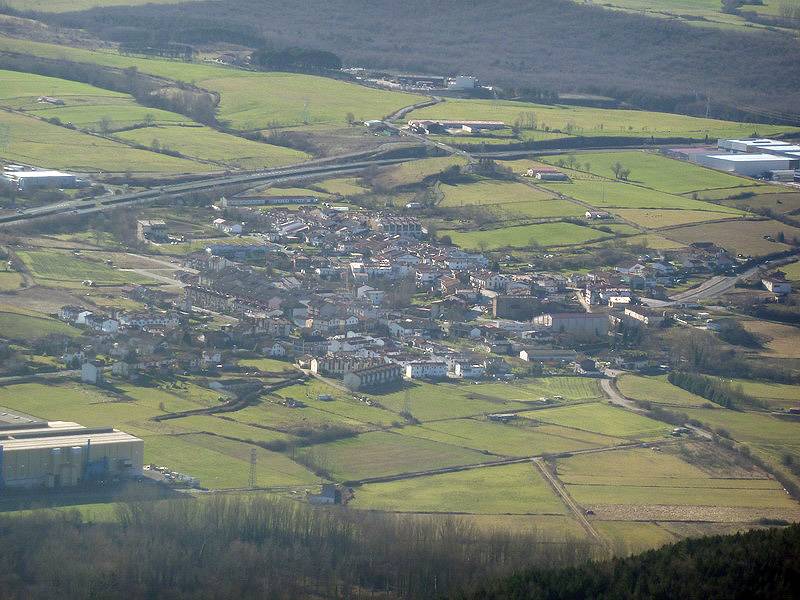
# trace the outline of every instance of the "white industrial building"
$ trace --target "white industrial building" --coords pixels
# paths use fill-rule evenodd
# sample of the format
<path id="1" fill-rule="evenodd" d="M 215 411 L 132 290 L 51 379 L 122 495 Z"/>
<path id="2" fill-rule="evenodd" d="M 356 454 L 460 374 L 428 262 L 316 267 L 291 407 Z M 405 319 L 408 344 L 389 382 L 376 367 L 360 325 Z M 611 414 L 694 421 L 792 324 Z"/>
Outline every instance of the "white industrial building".
<path id="1" fill-rule="evenodd" d="M 742 154 L 727 154 L 699 155 L 695 156 L 695 162 L 704 166 L 749 177 L 761 177 L 772 171 L 792 170 L 797 169 L 800 164 L 800 159 L 768 153 L 746 153 Z"/>
<path id="2" fill-rule="evenodd" d="M 5 413 L 0 413 L 0 494 L 4 487 L 26 489 L 72 487 L 97 481 L 108 481 L 142 476 L 143 466 L 143 440 L 110 427 L 87 428 L 75 423 L 58 421 L 52 422 L 39 421 Z"/>
<path id="3" fill-rule="evenodd" d="M 78 187 L 78 179 L 76 175 L 52 170 L 31 171 L 23 170 L 15 170 L 11 171 L 5 170 L 2 176 L 20 191 L 28 191 L 36 189 L 44 189 L 73 188 Z"/>

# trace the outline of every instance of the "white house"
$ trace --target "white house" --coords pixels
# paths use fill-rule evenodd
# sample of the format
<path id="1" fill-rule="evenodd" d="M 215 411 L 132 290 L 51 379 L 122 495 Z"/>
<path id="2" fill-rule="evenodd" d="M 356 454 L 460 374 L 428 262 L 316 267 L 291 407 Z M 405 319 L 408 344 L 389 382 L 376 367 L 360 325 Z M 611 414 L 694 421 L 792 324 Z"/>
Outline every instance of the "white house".
<path id="1" fill-rule="evenodd" d="M 81 381 L 88 384 L 99 385 L 103 383 L 103 374 L 102 369 L 98 364 L 90 362 L 85 362 L 81 368 Z"/>
<path id="2" fill-rule="evenodd" d="M 485 377 L 486 373 L 486 365 L 483 363 L 465 363 L 459 362 L 455 364 L 454 373 L 456 377 L 467 379 L 479 379 Z"/>
<path id="3" fill-rule="evenodd" d="M 405 364 L 405 377 L 409 379 L 441 379 L 446 378 L 448 370 L 447 364 L 442 361 L 416 361 Z"/>

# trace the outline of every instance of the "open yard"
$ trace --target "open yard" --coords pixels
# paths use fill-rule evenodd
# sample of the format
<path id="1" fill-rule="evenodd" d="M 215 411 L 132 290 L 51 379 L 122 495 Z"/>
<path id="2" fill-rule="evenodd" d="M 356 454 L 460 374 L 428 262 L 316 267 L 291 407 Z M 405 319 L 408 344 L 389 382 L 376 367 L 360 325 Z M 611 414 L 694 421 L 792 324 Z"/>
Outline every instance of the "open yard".
<path id="1" fill-rule="evenodd" d="M 564 222 L 548 223 L 516 226 L 480 231 L 463 232 L 454 230 L 440 230 L 439 235 L 449 235 L 454 243 L 466 249 L 496 250 L 502 248 L 522 248 L 544 246 L 563 246 L 581 244 L 594 240 L 611 237 L 611 235 L 591 228 Z"/>
<path id="2" fill-rule="evenodd" d="M 355 499 L 351 506 L 364 509 L 413 512 L 499 514 L 562 514 L 566 512 L 564 505 L 534 467 L 529 464 L 481 468 L 385 483 L 369 484 L 356 488 Z"/>

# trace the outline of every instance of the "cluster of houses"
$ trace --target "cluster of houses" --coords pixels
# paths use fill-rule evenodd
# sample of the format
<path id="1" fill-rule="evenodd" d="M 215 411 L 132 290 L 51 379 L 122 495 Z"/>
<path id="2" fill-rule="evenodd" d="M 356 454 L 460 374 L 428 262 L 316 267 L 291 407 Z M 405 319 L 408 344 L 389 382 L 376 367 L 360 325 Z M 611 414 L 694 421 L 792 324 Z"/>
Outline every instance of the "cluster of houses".
<path id="1" fill-rule="evenodd" d="M 289 210 L 277 202 L 267 211 L 259 210 L 260 200 L 239 203 L 223 202 L 213 226 L 231 236 L 230 243 L 218 241 L 184 258 L 183 293 L 177 298 L 140 285 L 126 290 L 129 297 L 149 307 L 145 311 L 104 314 L 74 306 L 63 306 L 58 317 L 90 332 L 96 341 L 89 354 L 64 356 L 85 369 L 84 380 L 99 380 L 110 364 L 96 365 L 89 357 L 101 354 L 113 361 L 109 368 L 115 376 L 128 377 L 156 370 L 206 371 L 233 367 L 242 351 L 294 362 L 315 376 L 337 379 L 352 390 L 392 385 L 403 380 L 510 378 L 512 368 L 571 369 L 582 375 L 593 376 L 598 370 L 582 351 L 607 345 L 610 336 L 624 326 L 651 328 L 670 322 L 670 313 L 642 306 L 641 298 L 665 297 L 666 289 L 687 276 L 727 272 L 738 261 L 713 243 L 698 243 L 681 250 L 641 256 L 627 264 L 570 275 L 524 269 L 503 273 L 484 254 L 431 242 L 417 218 L 376 211 L 345 211 L 312 201 Z M 148 240 L 164 235 L 160 222 L 139 221 L 140 234 Z M 763 282 L 775 295 L 784 294 L 788 283 L 774 273 Z M 224 315 L 228 324 L 215 327 L 197 325 L 194 316 Z M 187 338 L 196 349 L 186 353 Z"/>

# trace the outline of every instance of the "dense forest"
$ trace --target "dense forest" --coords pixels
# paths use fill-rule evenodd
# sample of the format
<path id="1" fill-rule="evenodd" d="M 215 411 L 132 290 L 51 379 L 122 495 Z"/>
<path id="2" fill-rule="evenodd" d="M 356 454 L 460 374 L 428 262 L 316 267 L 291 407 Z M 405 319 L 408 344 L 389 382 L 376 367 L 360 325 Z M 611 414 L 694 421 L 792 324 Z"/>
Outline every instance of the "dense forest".
<path id="1" fill-rule="evenodd" d="M 788 122 L 798 119 L 800 99 L 800 45 L 795 38 L 776 32 L 743 32 L 697 28 L 663 19 L 649 18 L 561 0 L 504 0 L 481 2 L 409 0 L 401 6 L 389 0 L 310 0 L 303 2 L 279 2 L 275 0 L 232 0 L 228 1 L 104 8 L 65 14 L 40 16 L 51 23 L 88 29 L 105 38 L 121 42 L 151 45 L 220 41 L 280 49 L 299 47 L 334 52 L 349 64 L 451 74 L 471 73 L 500 86 L 510 95 L 532 88 L 568 92 L 590 92 L 613 96 L 642 108 L 724 117 L 759 116 L 763 121 L 777 116 Z"/>
<path id="2" fill-rule="evenodd" d="M 511 600 L 646 599 L 650 600 L 695 599 L 710 599 L 743 600 L 796 598 L 800 584 L 800 526 L 794 525 L 785 529 L 756 531 L 724 537 L 720 536 L 686 541 L 637 556 L 600 563 L 589 563 L 576 568 L 557 570 L 534 570 L 482 586 L 479 590 L 458 597 L 463 600 Z"/>
<path id="3" fill-rule="evenodd" d="M 580 541 L 554 544 L 543 535 L 483 531 L 456 517 L 414 516 L 312 508 L 305 504 L 262 498 L 217 497 L 200 500 L 171 500 L 121 504 L 111 522 L 86 523 L 77 511 L 42 511 L 0 519 L 0 596 L 5 599 L 54 598 L 252 598 L 266 599 L 328 598 L 369 599 L 420 598 L 461 599 L 526 598 L 789 598 L 800 580 L 800 527 L 687 541 L 636 557 L 591 563 L 598 549 Z"/>

